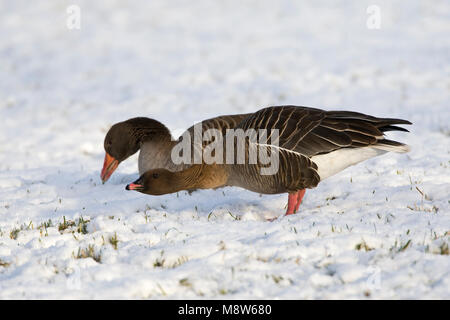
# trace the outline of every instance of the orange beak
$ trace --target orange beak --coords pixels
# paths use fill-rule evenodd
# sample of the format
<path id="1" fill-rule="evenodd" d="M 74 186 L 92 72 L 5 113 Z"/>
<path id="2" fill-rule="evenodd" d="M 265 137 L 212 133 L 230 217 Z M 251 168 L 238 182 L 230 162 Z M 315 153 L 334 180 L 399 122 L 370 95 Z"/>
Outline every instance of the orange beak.
<path id="1" fill-rule="evenodd" d="M 104 164 L 101 173 L 101 179 L 104 184 L 110 177 L 114 171 L 115 171 L 119 164 L 119 161 L 114 158 L 107 153 L 105 155 Z"/>
<path id="2" fill-rule="evenodd" d="M 126 185 L 126 190 L 134 190 L 139 191 L 143 190 L 144 186 L 139 184 L 133 183 Z"/>

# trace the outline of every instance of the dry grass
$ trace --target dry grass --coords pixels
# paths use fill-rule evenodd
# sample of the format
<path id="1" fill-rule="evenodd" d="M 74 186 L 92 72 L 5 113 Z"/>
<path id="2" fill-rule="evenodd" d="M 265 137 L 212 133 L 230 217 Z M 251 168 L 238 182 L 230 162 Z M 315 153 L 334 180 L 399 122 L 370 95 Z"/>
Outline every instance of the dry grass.
<path id="1" fill-rule="evenodd" d="M 74 255 L 74 258 L 79 259 L 91 258 L 96 261 L 96 262 L 101 263 L 101 254 L 95 252 L 95 248 L 94 245 L 90 245 L 86 248 L 79 248 L 77 255 Z"/>

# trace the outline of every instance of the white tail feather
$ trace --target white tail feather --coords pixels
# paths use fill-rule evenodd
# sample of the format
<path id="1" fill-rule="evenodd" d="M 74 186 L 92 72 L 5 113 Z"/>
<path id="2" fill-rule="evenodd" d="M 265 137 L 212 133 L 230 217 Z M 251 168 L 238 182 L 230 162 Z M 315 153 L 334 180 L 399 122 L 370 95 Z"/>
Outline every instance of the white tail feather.
<path id="1" fill-rule="evenodd" d="M 382 144 L 378 144 L 373 146 L 373 148 L 374 148 L 391 152 L 404 153 L 408 152 L 410 151 L 410 147 L 408 145 L 404 144 L 397 146 L 388 145 Z"/>
<path id="2" fill-rule="evenodd" d="M 335 174 L 343 170 L 348 167 L 363 161 L 391 151 L 403 153 L 409 151 L 409 146 L 405 145 L 397 146 L 383 145 L 379 144 L 374 146 L 358 148 L 344 148 L 326 154 L 313 156 L 311 159 L 318 167 L 318 173 L 321 179 L 322 180 Z"/>

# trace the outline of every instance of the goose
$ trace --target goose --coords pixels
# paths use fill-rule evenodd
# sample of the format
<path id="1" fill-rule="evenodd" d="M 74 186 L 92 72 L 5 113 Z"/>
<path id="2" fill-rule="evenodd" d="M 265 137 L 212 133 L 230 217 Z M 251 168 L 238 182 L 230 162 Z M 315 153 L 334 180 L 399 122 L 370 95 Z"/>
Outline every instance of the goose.
<path id="1" fill-rule="evenodd" d="M 259 162 L 251 164 L 247 161 L 241 164 L 217 163 L 208 164 L 203 162 L 175 172 L 162 168 L 153 168 L 148 170 L 135 181 L 126 186 L 126 190 L 132 190 L 151 195 L 161 195 L 186 190 L 217 188 L 227 186 L 235 186 L 263 194 L 271 194 L 288 193 L 286 216 L 297 212 L 307 189 L 315 188 L 321 181 L 351 166 L 371 158 L 390 152 L 404 153 L 409 151 L 409 146 L 396 141 L 385 139 L 384 134 L 389 131 L 409 131 L 396 125 L 408 125 L 413 124 L 407 120 L 390 118 L 380 118 L 352 111 L 327 111 L 315 108 L 299 106 L 272 106 L 260 110 L 245 117 L 236 127 L 243 130 L 252 129 L 278 129 L 277 145 L 267 139 L 265 143 L 254 143 L 257 148 L 263 148 L 267 151 L 274 150 L 278 152 L 278 171 L 273 174 L 261 174 L 261 168 L 265 166 Z M 246 160 L 253 144 L 246 140 L 245 144 Z"/>
<path id="2" fill-rule="evenodd" d="M 109 179 L 120 163 L 128 158 L 140 150 L 138 161 L 139 175 L 153 168 L 165 168 L 171 171 L 178 171 L 186 168 L 190 165 L 185 163 L 175 164 L 171 159 L 171 154 L 172 148 L 180 141 L 173 139 L 169 130 L 165 125 L 158 121 L 150 118 L 142 117 L 136 117 L 114 124 L 108 131 L 104 139 L 104 144 L 105 154 L 103 166 L 100 176 L 103 184 Z M 237 114 L 235 115 L 226 115 L 205 120 L 201 122 L 203 129 L 214 128 L 219 130 L 225 133 L 226 130 L 234 127 L 250 114 Z M 193 134 L 194 126 L 186 130 L 189 134 Z"/>

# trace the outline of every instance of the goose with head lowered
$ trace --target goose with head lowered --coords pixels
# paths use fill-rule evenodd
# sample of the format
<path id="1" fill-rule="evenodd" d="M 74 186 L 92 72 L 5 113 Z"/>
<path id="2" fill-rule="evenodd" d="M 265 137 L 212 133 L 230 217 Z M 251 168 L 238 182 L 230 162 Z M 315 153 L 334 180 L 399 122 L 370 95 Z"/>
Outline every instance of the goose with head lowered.
<path id="1" fill-rule="evenodd" d="M 117 168 L 121 162 L 125 160 L 140 150 L 138 163 L 139 173 L 142 174 L 148 170 L 156 168 L 165 168 L 171 171 L 178 171 L 189 167 L 189 164 L 177 164 L 172 161 L 171 156 L 172 148 L 179 143 L 179 140 L 174 140 L 168 128 L 160 122 L 151 118 L 141 117 L 136 117 L 115 124 L 110 128 L 105 137 L 104 142 L 105 155 L 103 167 L 101 171 L 101 179 L 104 184 Z M 202 130 L 213 128 L 225 133 L 227 129 L 233 128 L 249 115 L 247 114 L 238 114 L 236 115 L 226 115 L 205 120 L 201 122 Z M 194 125 L 185 131 L 192 136 L 194 131 Z"/>
<path id="2" fill-rule="evenodd" d="M 380 118 L 352 111 L 326 111 L 314 108 L 295 106 L 273 106 L 258 111 L 245 117 L 235 128 L 244 130 L 253 129 L 256 134 L 265 128 L 265 140 L 257 139 L 246 139 L 244 149 L 244 163 L 231 163 L 227 161 L 195 164 L 175 172 L 162 168 L 153 168 L 142 174 L 138 180 L 126 186 L 126 190 L 133 190 L 152 195 L 161 195 L 186 190 L 217 188 L 227 186 L 235 186 L 263 194 L 271 194 L 288 193 L 287 215 L 297 212 L 306 190 L 314 188 L 323 180 L 355 164 L 391 151 L 401 153 L 409 151 L 409 147 L 403 143 L 386 139 L 384 134 L 389 131 L 409 131 L 397 125 L 408 125 L 412 123 L 406 120 L 390 118 Z M 273 152 L 277 154 L 277 170 L 271 174 L 263 173 L 261 169 L 269 167 L 267 162 L 262 163 L 259 159 L 254 163 L 249 162 L 250 153 L 254 148 L 268 154 Z M 276 130 L 277 136 L 276 143 L 269 139 Z M 233 154 L 234 160 L 239 146 L 234 144 Z M 224 153 L 231 152 L 226 148 Z"/>

